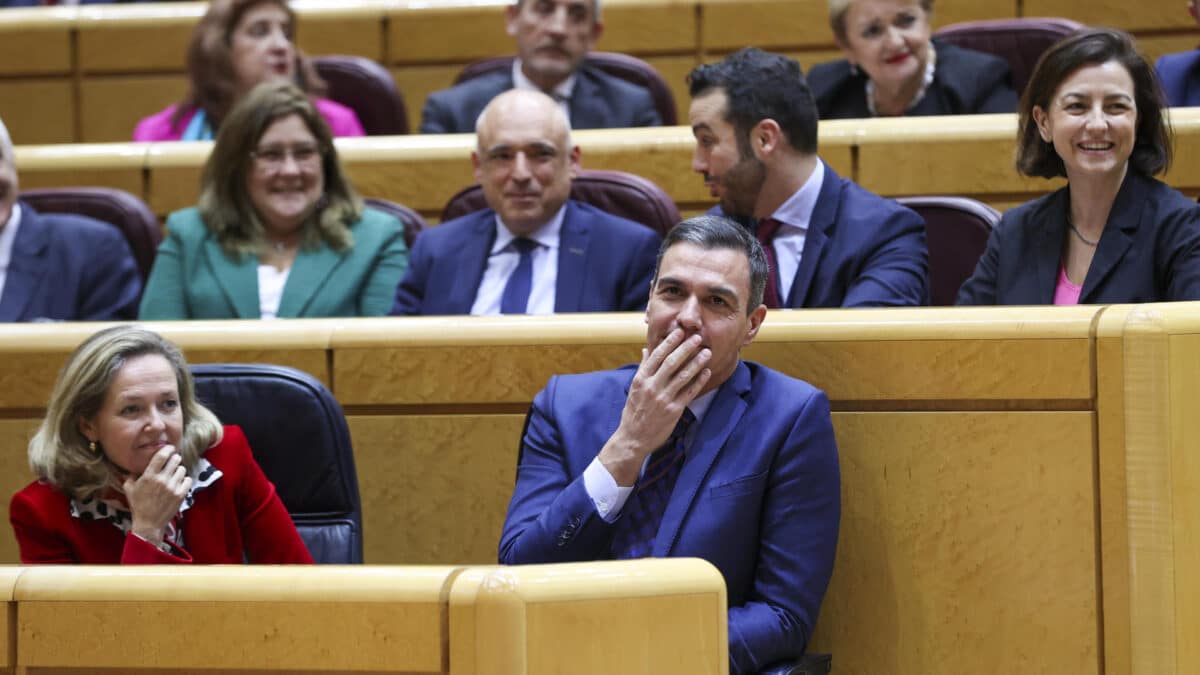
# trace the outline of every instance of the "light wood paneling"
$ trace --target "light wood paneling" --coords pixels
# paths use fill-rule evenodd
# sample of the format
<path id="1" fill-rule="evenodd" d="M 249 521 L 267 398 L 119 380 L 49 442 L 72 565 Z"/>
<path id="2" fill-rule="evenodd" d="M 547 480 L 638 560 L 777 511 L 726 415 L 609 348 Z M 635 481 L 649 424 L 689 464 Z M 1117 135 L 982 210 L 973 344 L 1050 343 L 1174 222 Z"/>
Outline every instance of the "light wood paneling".
<path id="1" fill-rule="evenodd" d="M 842 473 L 842 525 L 837 564 L 811 649 L 835 654 L 838 673 L 976 673 L 1015 670 L 1024 673 L 1099 673 L 1093 491 L 1095 444 L 1092 413 L 1033 413 L 841 413 L 834 416 Z"/>
<path id="2" fill-rule="evenodd" d="M 163 217 L 173 211 L 195 205 L 198 199 L 203 166 L 211 152 L 212 142 L 208 141 L 157 143 L 146 146 L 146 184 L 144 200 L 155 214 Z"/>
<path id="3" fill-rule="evenodd" d="M 405 2 L 387 13 L 387 36 L 390 64 L 453 62 L 461 65 L 476 59 L 509 54 L 514 51 L 513 39 L 505 33 L 504 8 L 509 4 L 506 0 L 483 0 L 479 2 L 460 2 L 439 3 Z"/>
<path id="4" fill-rule="evenodd" d="M 686 82 L 686 77 L 698 63 L 696 56 L 666 56 L 662 57 L 648 57 L 644 59 L 655 68 L 666 82 L 672 93 L 676 107 L 678 124 L 688 126 L 688 108 L 690 104 L 690 96 Z"/>
<path id="5" fill-rule="evenodd" d="M 21 145 L 71 143 L 75 138 L 75 97 L 71 81 L 66 78 L 36 79 L 0 80 L 0 114 L 14 143 Z M 21 183 L 26 183 L 25 176 L 21 174 Z"/>
<path id="6" fill-rule="evenodd" d="M 605 25 L 604 32 L 596 47 L 600 50 L 638 54 L 645 53 L 672 53 L 695 56 L 697 40 L 697 11 L 694 2 L 689 0 L 604 0 L 602 18 Z"/>
<path id="7" fill-rule="evenodd" d="M 82 141 L 87 142 L 119 142 L 131 140 L 136 124 L 143 118 L 159 111 L 183 99 L 188 89 L 187 77 L 180 75 L 145 75 L 141 76 L 113 76 L 88 78 L 83 81 L 80 88 L 81 108 L 90 112 L 82 118 Z"/>
<path id="8" fill-rule="evenodd" d="M 385 29 L 384 20 L 389 2 L 354 0 L 350 2 L 297 5 L 298 14 L 296 40 L 299 47 L 308 55 L 344 54 L 361 56 L 382 63 L 385 58 Z"/>
<path id="9" fill-rule="evenodd" d="M 458 675 L 523 675 L 527 673 L 685 673 L 725 675 L 729 669 L 725 613 L 726 595 L 720 572 L 704 561 L 686 558 L 549 565 L 534 565 L 468 570 L 455 579 L 450 598 L 451 670 Z"/>
<path id="10" fill-rule="evenodd" d="M 348 419 L 354 446 L 364 518 L 364 559 L 369 564 L 495 564 L 503 519 L 512 493 L 523 415 L 351 415 Z"/>
<path id="11" fill-rule="evenodd" d="M 76 144 L 66 145 L 16 146 L 14 152 L 21 188 L 77 186 L 98 186 L 119 188 L 136 195 L 145 195 L 143 174 L 145 163 L 146 146 L 142 144 Z"/>
<path id="12" fill-rule="evenodd" d="M 35 479 L 27 463 L 27 447 L 41 420 L 37 419 L 0 419 L 0 495 L 5 496 L 0 501 L 0 515 L 3 519 L 2 535 L 0 535 L 0 564 L 11 564 L 19 562 L 19 550 L 8 519 L 9 500 L 13 494 Z M 8 636 L 7 631 L 0 631 L 0 640 Z M 0 574 L 6 568 L 0 567 Z"/>
<path id="13" fill-rule="evenodd" d="M 184 72 L 187 48 L 194 27 L 207 8 L 207 3 L 200 2 L 165 4 L 144 4 L 133 6 L 87 7 L 80 10 L 80 17 L 75 27 L 77 34 L 80 72 L 85 73 L 119 73 Z"/>
<path id="14" fill-rule="evenodd" d="M 156 575 L 128 568 L 41 568 L 25 570 L 17 583 L 16 597 L 20 603 L 18 664 L 24 667 L 162 669 L 308 670 L 326 672 L 368 671 L 430 673 L 445 672 L 447 635 L 443 614 L 453 568 L 267 567 L 164 568 Z M 194 626 L 203 626 L 205 639 L 197 640 Z"/>
<path id="15" fill-rule="evenodd" d="M 1175 0 L 1148 0 L 1144 2 L 1132 3 L 1122 0 L 1092 0 L 1083 4 L 1072 0 L 1023 0 L 1023 16 L 1038 17 L 1042 16 L 1065 17 L 1091 25 L 1110 26 L 1133 32 L 1148 30 L 1181 29 L 1194 29 L 1194 24 L 1187 14 L 1186 3 Z"/>
<path id="16" fill-rule="evenodd" d="M 450 87 L 457 75 L 462 69 L 461 64 L 439 65 L 406 64 L 401 66 L 389 68 L 394 80 L 404 97 L 410 133 L 417 133 L 420 127 L 422 110 L 426 99 L 431 93 Z"/>
<path id="17" fill-rule="evenodd" d="M 17 9 L 0 12 L 0 76 L 15 75 L 23 76 L 57 74 L 69 74 L 72 69 L 71 44 L 71 19 L 77 11 L 72 8 L 56 8 L 32 10 Z"/>
<path id="18" fill-rule="evenodd" d="M 821 2 L 796 2 L 792 0 L 699 0 L 701 15 L 700 44 L 704 50 L 735 50 L 745 46 L 754 46 L 766 49 L 808 47 L 833 48 L 834 42 L 828 18 L 828 4 Z"/>

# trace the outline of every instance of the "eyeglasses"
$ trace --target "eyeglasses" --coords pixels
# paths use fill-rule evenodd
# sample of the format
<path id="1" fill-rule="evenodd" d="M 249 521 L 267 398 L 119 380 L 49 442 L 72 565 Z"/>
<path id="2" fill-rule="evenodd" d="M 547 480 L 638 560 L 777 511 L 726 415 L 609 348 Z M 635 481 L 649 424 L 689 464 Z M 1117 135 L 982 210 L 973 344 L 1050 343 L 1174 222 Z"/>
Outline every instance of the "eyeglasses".
<path id="1" fill-rule="evenodd" d="M 254 160 L 258 168 L 271 171 L 278 170 L 283 167 L 289 157 L 301 168 L 311 168 L 319 163 L 322 155 L 320 147 L 315 144 L 303 144 L 290 147 L 278 146 L 269 146 L 258 149 L 250 153 L 250 157 Z"/>

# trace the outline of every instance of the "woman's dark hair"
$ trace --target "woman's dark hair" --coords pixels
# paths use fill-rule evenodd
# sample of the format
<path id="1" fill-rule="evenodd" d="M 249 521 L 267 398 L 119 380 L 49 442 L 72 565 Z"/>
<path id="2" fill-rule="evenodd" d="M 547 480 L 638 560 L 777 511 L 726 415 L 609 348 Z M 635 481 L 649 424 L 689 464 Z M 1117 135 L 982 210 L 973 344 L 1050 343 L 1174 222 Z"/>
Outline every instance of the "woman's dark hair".
<path id="1" fill-rule="evenodd" d="M 231 58 L 232 35 L 242 17 L 250 10 L 262 4 L 274 4 L 284 9 L 294 27 L 296 19 L 294 12 L 285 0 L 212 0 L 208 10 L 193 30 L 187 53 L 187 68 L 191 86 L 184 99 L 178 104 L 171 121 L 174 127 L 196 108 L 204 111 L 213 129 L 217 129 L 236 101 L 236 78 Z M 295 69 L 297 86 L 311 96 L 320 96 L 326 94 L 326 84 L 317 73 L 312 63 L 297 47 Z"/>
<path id="2" fill-rule="evenodd" d="M 1082 31 L 1065 38 L 1049 48 L 1037 62 L 1019 105 L 1019 125 L 1016 164 L 1018 172 L 1026 175 L 1050 178 L 1066 175 L 1064 164 L 1051 143 L 1042 139 L 1033 112 L 1035 107 L 1048 112 L 1053 98 L 1062 83 L 1081 68 L 1116 61 L 1126 69 L 1133 81 L 1137 120 L 1135 142 L 1129 161 L 1135 171 L 1148 176 L 1163 172 L 1171 165 L 1172 151 L 1170 126 L 1164 115 L 1166 108 L 1161 88 L 1153 69 L 1136 50 L 1133 40 L 1127 33 L 1113 29 L 1101 28 Z"/>

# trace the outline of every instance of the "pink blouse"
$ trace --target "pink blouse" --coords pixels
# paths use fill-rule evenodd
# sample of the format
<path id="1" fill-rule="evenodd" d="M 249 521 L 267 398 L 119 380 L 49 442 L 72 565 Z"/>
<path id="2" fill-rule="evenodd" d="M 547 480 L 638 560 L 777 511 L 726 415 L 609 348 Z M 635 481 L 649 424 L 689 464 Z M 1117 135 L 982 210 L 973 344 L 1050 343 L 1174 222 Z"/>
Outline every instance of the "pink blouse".
<path id="1" fill-rule="evenodd" d="M 175 124 L 170 123 L 177 106 L 171 105 L 164 110 L 143 119 L 138 124 L 133 135 L 133 141 L 179 141 L 195 113 L 193 110 Z M 361 136 L 366 135 L 360 122 L 352 109 L 331 100 L 320 98 L 314 98 L 314 105 L 329 125 L 334 137 Z"/>
<path id="2" fill-rule="evenodd" d="M 1064 266 L 1060 265 L 1059 273 L 1055 291 L 1053 303 L 1056 305 L 1078 305 L 1082 286 L 1073 284 L 1069 279 L 1066 273 Z"/>

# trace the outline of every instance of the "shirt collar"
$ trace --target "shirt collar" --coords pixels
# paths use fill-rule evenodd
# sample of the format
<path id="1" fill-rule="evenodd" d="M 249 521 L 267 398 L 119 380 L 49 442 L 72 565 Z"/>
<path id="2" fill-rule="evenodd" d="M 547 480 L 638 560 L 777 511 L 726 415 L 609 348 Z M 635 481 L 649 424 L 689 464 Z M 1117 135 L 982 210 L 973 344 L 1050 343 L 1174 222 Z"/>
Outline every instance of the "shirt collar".
<path id="1" fill-rule="evenodd" d="M 823 161 L 818 159 L 815 168 L 800 189 L 792 195 L 772 214 L 772 218 L 780 221 L 784 226 L 780 229 L 788 228 L 802 232 L 806 232 L 809 227 L 813 212 L 822 187 L 826 171 Z"/>
<path id="2" fill-rule="evenodd" d="M 696 422 L 700 422 L 713 402 L 717 393 L 721 389 L 718 387 L 695 398 L 687 407 L 691 411 L 695 418 Z M 693 425 L 698 427 L 698 424 Z"/>
<path id="3" fill-rule="evenodd" d="M 0 269 L 6 268 L 11 260 L 12 250 L 15 243 L 16 234 L 22 219 L 22 211 L 20 202 L 16 201 L 13 205 L 10 217 L 7 223 L 0 228 Z"/>
<path id="4" fill-rule="evenodd" d="M 553 250 L 558 248 L 560 239 L 561 228 L 565 215 L 566 204 L 564 204 L 550 220 L 526 237 L 537 242 L 542 246 Z M 516 237 L 504 224 L 498 212 L 495 217 L 496 234 L 494 243 L 489 255 L 495 255 L 505 250 Z"/>
<path id="5" fill-rule="evenodd" d="M 559 102 L 570 102 L 577 78 L 574 72 L 551 91 L 546 93 Z M 541 91 L 539 87 L 525 76 L 521 67 L 522 61 L 518 58 L 513 60 L 512 75 L 514 88 Z"/>

